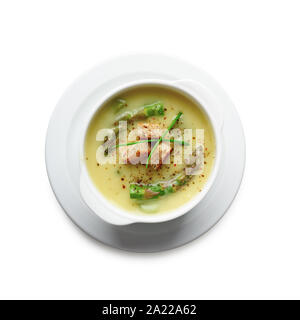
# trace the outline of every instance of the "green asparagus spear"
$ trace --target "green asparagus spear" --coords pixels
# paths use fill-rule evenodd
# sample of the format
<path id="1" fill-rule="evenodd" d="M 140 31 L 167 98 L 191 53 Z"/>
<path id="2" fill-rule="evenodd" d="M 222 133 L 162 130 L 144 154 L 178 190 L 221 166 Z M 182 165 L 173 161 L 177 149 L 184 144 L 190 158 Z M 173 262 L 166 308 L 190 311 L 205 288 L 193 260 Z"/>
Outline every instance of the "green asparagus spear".
<path id="1" fill-rule="evenodd" d="M 115 114 L 116 113 L 120 112 L 123 108 L 127 107 L 128 105 L 126 101 L 126 100 L 120 98 L 116 99 L 113 103 L 113 106 L 115 110 Z"/>
<path id="2" fill-rule="evenodd" d="M 179 188 L 187 183 L 192 177 L 192 175 L 186 175 L 185 170 L 184 170 L 176 176 L 168 180 L 164 181 L 160 181 L 156 183 L 152 184 L 138 184 L 136 183 L 130 184 L 130 198 L 135 199 L 145 199 L 143 200 L 151 199 L 155 199 L 167 194 L 176 192 Z"/>
<path id="3" fill-rule="evenodd" d="M 146 118 L 152 116 L 160 116 L 164 115 L 164 108 L 162 103 L 160 102 L 156 102 L 151 104 L 143 106 L 137 109 L 131 111 L 127 111 L 121 114 L 116 118 L 114 123 L 115 125 L 112 129 L 114 132 L 117 137 L 119 133 L 119 128 L 116 124 L 120 121 L 132 120 L 140 118 Z M 108 147 L 105 151 L 105 155 L 108 155 L 109 149 L 108 151 Z M 107 135 L 104 140 L 104 144 L 109 138 Z M 118 99 L 124 101 L 126 101 L 122 99 Z"/>
<path id="4" fill-rule="evenodd" d="M 133 120 L 139 118 L 147 118 L 151 116 L 163 116 L 164 114 L 164 108 L 162 103 L 160 102 L 155 102 L 155 103 L 143 106 L 137 109 L 125 112 L 116 117 L 115 122 L 116 123 L 120 121 Z"/>
<path id="5" fill-rule="evenodd" d="M 133 120 L 139 118 L 146 118 L 152 116 L 159 116 L 164 115 L 164 111 L 163 104 L 160 102 L 155 102 L 155 103 L 143 106 L 137 109 L 131 111 L 127 111 L 121 114 L 116 118 L 114 123 L 115 125 L 112 129 L 117 137 L 119 132 L 119 127 L 117 126 L 117 122 L 122 121 L 129 120 Z M 126 107 L 127 105 L 126 101 L 122 99 L 117 99 L 122 103 L 126 102 Z M 105 143 L 107 141 L 109 137 L 107 135 L 104 140 Z"/>
<path id="6" fill-rule="evenodd" d="M 129 188 L 130 194 L 130 198 L 135 199 L 143 200 L 156 199 L 167 194 L 176 192 L 180 187 L 186 184 L 194 177 L 194 173 L 198 171 L 201 164 L 197 163 L 195 164 L 187 165 L 187 169 L 188 168 L 192 169 L 189 175 L 186 172 L 186 167 L 179 173 L 174 177 L 172 177 L 166 180 L 155 182 L 157 183 L 150 184 L 132 183 Z M 194 156 L 197 155 L 197 148 L 193 153 Z"/>

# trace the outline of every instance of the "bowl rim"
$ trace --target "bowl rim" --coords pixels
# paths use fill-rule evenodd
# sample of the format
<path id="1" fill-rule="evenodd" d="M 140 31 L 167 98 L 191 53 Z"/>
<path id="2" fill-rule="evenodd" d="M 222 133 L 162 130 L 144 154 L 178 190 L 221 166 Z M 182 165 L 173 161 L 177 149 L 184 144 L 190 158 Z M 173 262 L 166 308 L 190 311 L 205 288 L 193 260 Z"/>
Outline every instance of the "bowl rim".
<path id="1" fill-rule="evenodd" d="M 112 224 L 122 225 L 136 223 L 157 223 L 169 221 L 177 218 L 187 213 L 197 205 L 208 193 L 215 181 L 219 170 L 222 145 L 221 140 L 221 131 L 222 127 L 218 124 L 214 115 L 211 111 L 204 96 L 199 97 L 197 93 L 189 87 L 184 85 L 184 79 L 173 80 L 151 79 L 139 79 L 141 80 L 130 81 L 125 84 L 116 87 L 111 90 L 90 110 L 88 118 L 84 126 L 84 130 L 81 136 L 81 160 L 81 179 L 85 179 L 85 182 L 88 183 L 90 191 L 97 195 L 99 200 L 111 214 L 115 214 L 115 223 L 111 221 L 106 221 Z M 140 87 L 148 87 L 152 87 L 156 86 L 166 88 L 174 91 L 184 96 L 195 103 L 205 114 L 211 125 L 214 136 L 215 146 L 215 157 L 212 170 L 202 190 L 188 201 L 179 207 L 169 211 L 160 212 L 153 214 L 138 214 L 122 208 L 106 198 L 96 187 L 88 171 L 84 155 L 85 153 L 85 144 L 87 132 L 92 120 L 97 113 L 108 101 L 121 94 L 122 92 Z M 95 212 L 86 201 L 85 202 L 97 215 L 106 220 L 99 212 Z M 200 83 L 194 80 L 186 79 L 190 82 L 200 84 Z M 82 196 L 82 190 L 80 190 Z"/>

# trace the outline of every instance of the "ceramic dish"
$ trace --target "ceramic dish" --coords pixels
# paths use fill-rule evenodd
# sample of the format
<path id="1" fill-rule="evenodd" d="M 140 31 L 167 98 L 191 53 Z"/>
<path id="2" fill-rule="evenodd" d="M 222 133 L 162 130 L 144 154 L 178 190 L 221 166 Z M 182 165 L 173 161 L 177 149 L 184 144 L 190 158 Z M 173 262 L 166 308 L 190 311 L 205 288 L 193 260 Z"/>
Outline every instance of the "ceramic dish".
<path id="1" fill-rule="evenodd" d="M 85 124 L 85 131 L 82 135 L 81 164 L 81 172 L 80 185 L 81 195 L 88 206 L 101 218 L 107 222 L 117 225 L 125 225 L 139 222 L 148 223 L 158 223 L 172 220 L 188 212 L 200 202 L 209 191 L 214 182 L 218 172 L 222 145 L 221 135 L 223 120 L 222 106 L 218 105 L 218 101 L 210 91 L 199 83 L 191 80 L 179 80 L 173 81 L 146 79 L 148 80 L 140 80 L 128 83 L 108 93 L 95 107 L 91 112 L 89 121 Z M 184 205 L 168 213 L 140 215 L 133 213 L 127 212 L 114 205 L 103 196 L 95 187 L 88 174 L 84 159 L 84 145 L 86 132 L 91 120 L 96 112 L 109 100 L 113 97 L 117 97 L 123 92 L 129 89 L 134 89 L 148 86 L 155 87 L 162 87 L 177 91 L 195 101 L 200 109 L 204 109 L 204 111 L 212 125 L 214 132 L 216 148 L 216 157 L 213 171 L 210 175 L 209 179 L 204 188 L 201 192 Z M 104 206 L 107 210 L 102 210 Z"/>
<path id="2" fill-rule="evenodd" d="M 215 81 L 205 73 L 197 68 L 179 60 L 159 55 L 134 55 L 111 60 L 91 70 L 75 82 L 66 92 L 57 105 L 49 124 L 46 145 L 46 160 L 48 175 L 54 192 L 61 205 L 73 221 L 82 229 L 97 240 L 121 249 L 142 252 L 150 252 L 170 249 L 186 243 L 201 235 L 215 224 L 222 216 L 232 201 L 239 187 L 243 174 L 245 159 L 245 148 L 243 130 L 238 116 L 229 98 Z M 107 99 L 119 91 L 132 86 L 150 84 L 169 86 L 186 94 L 200 103 L 212 122 L 216 137 L 217 155 L 215 167 L 203 193 L 188 203 L 185 207 L 165 215 L 140 219 L 126 214 L 105 202 L 95 198 L 96 194 L 86 174 L 82 159 L 83 136 L 94 112 Z"/>

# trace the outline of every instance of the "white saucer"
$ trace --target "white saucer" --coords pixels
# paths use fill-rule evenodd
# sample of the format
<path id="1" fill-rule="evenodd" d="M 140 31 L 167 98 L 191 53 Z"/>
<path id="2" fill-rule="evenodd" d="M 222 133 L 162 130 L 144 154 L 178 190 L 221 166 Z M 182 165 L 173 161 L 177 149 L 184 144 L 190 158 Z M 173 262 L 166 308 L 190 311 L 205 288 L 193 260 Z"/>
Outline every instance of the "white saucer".
<path id="1" fill-rule="evenodd" d="M 174 248 L 190 242 L 210 229 L 224 214 L 233 200 L 239 188 L 243 174 L 245 161 L 245 142 L 242 126 L 237 113 L 230 99 L 222 89 L 209 75 L 190 64 L 177 59 L 159 55 L 144 55 L 140 54 L 117 58 L 106 62 L 90 70 L 69 87 L 58 103 L 49 124 L 46 143 L 46 162 L 49 179 L 53 190 L 60 204 L 72 221 L 92 237 L 108 245 L 125 250 L 139 252 L 155 252 Z M 150 224 L 135 224 L 124 226 L 117 226 L 106 223 L 87 207 L 81 198 L 79 189 L 80 167 L 80 135 L 82 131 L 82 124 L 89 111 L 106 92 L 129 81 L 150 78 L 175 80 L 180 79 L 191 79 L 201 82 L 219 95 L 224 109 L 223 139 L 224 147 L 220 172 L 213 190 L 192 210 L 183 216 L 169 222 Z"/>

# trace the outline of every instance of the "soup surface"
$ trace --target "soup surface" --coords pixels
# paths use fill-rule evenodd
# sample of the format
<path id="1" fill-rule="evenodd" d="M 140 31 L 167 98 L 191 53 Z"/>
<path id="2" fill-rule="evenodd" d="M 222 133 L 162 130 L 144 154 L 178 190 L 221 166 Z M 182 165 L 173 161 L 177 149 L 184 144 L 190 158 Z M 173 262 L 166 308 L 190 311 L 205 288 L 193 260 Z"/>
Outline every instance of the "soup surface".
<path id="1" fill-rule="evenodd" d="M 170 89 L 157 87 L 141 87 L 126 91 L 104 105 L 94 116 L 87 131 L 85 139 L 85 161 L 88 172 L 95 186 L 109 201 L 125 210 L 139 214 L 153 214 L 170 211 L 181 206 L 203 190 L 204 186 L 208 179 L 214 165 L 215 153 L 215 145 L 214 134 L 210 122 L 203 111 L 192 101 L 186 97 Z M 193 129 L 191 144 L 195 143 L 196 129 L 204 129 L 204 165 L 201 174 L 190 176 L 178 185 L 171 184 L 174 188 L 169 192 L 160 191 L 169 184 L 163 184 L 185 171 L 186 163 L 180 164 L 174 163 L 174 153 L 171 145 L 169 152 L 169 162 L 158 165 L 146 165 L 141 163 L 133 164 L 119 164 L 121 150 L 128 147 L 116 147 L 117 163 L 111 164 L 100 164 L 96 157 L 97 150 L 104 142 L 95 140 L 99 129 L 111 128 L 117 125 L 116 119 L 122 114 L 137 110 L 146 105 L 152 104 L 159 101 L 163 107 L 163 114 L 156 115 L 144 118 L 137 118 L 128 122 L 128 132 L 134 128 L 153 125 L 162 129 L 162 133 L 168 128 L 176 116 L 182 111 L 180 118 L 175 123 L 173 128 L 186 129 Z M 141 195 L 137 189 L 132 189 L 132 184 L 144 190 L 146 185 L 153 187 Z M 157 195 L 157 184 L 160 180 L 160 188 Z M 151 151 L 154 144 L 149 144 Z M 139 146 L 146 144 L 142 142 Z M 154 143 L 161 137 L 161 134 Z"/>

